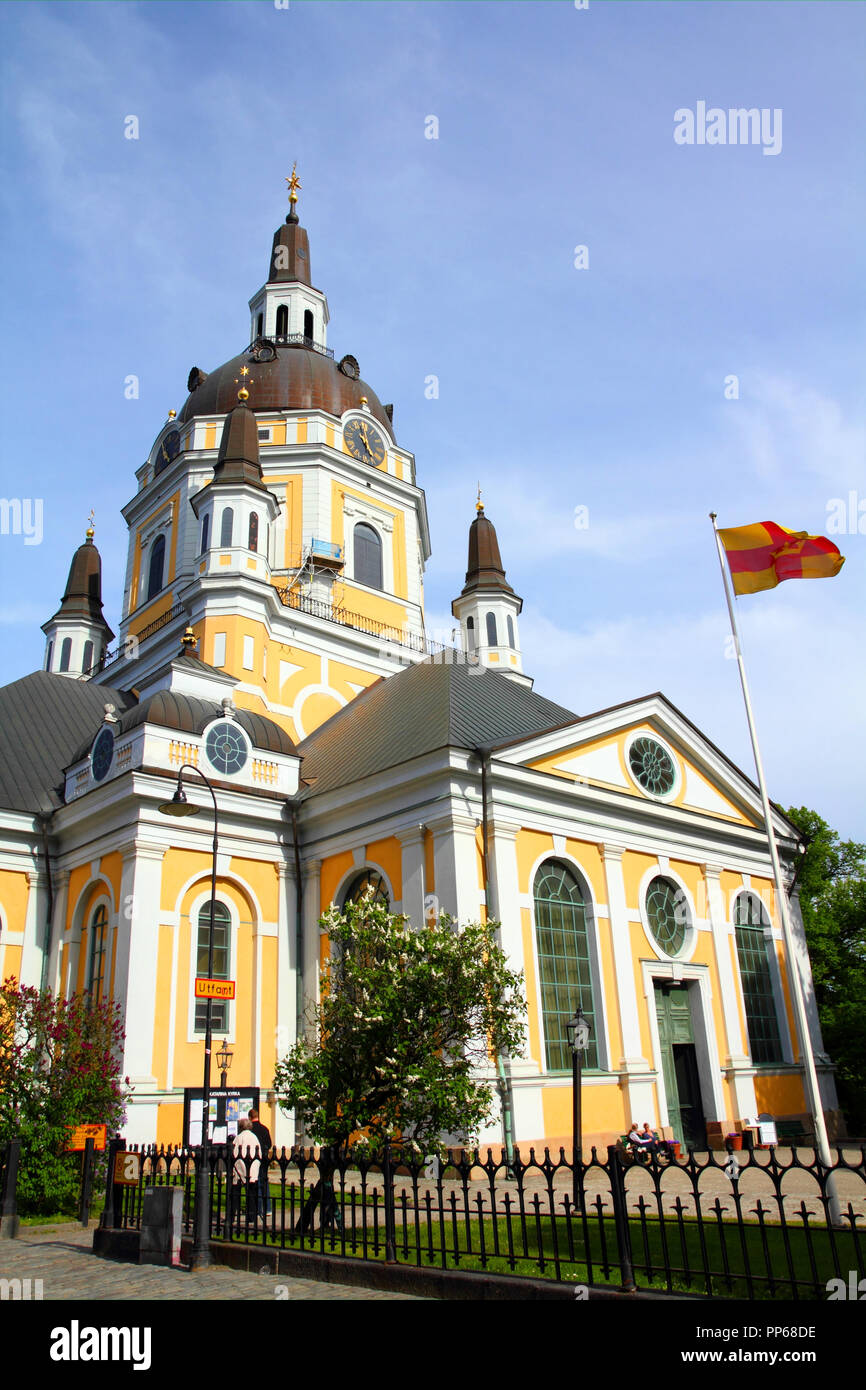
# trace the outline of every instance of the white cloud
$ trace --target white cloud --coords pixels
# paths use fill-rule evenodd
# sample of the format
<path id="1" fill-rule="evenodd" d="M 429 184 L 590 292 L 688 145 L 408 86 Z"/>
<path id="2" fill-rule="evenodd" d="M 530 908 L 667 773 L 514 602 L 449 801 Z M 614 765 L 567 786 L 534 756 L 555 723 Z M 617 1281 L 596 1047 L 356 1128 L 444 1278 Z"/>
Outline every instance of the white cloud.
<path id="1" fill-rule="evenodd" d="M 866 427 L 861 423 L 846 420 L 839 402 L 793 379 L 760 372 L 754 376 L 744 375 L 741 384 L 742 396 L 735 409 L 726 411 L 727 418 L 733 422 L 757 474 L 766 480 L 797 473 L 816 474 L 830 482 L 841 493 L 864 479 L 866 462 Z"/>

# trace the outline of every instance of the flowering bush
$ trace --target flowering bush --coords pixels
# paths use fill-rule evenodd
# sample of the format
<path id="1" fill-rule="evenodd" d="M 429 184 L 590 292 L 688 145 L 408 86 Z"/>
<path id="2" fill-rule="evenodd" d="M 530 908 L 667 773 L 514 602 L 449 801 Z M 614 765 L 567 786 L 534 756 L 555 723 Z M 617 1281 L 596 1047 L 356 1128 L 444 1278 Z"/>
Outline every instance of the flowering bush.
<path id="1" fill-rule="evenodd" d="M 443 1134 L 460 1134 L 469 1143 L 494 1116 L 493 1073 L 498 1052 L 519 1052 L 524 1042 L 522 975 L 509 971 L 504 953 L 494 942 L 497 923 L 468 925 L 458 931 L 448 916 L 415 932 L 406 917 L 393 915 L 369 896 L 338 911 L 334 906 L 320 920 L 330 939 L 330 958 L 322 973 L 321 1000 L 310 1020 L 310 1037 L 300 1040 L 276 1068 L 274 1084 L 283 1110 L 294 1110 L 315 1143 L 344 1147 L 354 1135 L 377 1149 L 385 1137 L 399 1137 L 425 1155 L 439 1149 Z"/>
<path id="2" fill-rule="evenodd" d="M 86 1123 L 107 1123 L 110 1134 L 118 1129 L 125 1119 L 126 1081 L 116 1075 L 124 1037 L 119 1006 L 108 1001 L 92 1005 L 85 995 L 64 999 L 20 984 L 10 976 L 0 988 L 0 1141 L 19 1135 L 21 1139 L 21 1157 L 18 1178 L 18 1205 L 22 1215 L 74 1211 L 78 1190 L 81 1158 L 65 1153 L 70 1127 Z"/>

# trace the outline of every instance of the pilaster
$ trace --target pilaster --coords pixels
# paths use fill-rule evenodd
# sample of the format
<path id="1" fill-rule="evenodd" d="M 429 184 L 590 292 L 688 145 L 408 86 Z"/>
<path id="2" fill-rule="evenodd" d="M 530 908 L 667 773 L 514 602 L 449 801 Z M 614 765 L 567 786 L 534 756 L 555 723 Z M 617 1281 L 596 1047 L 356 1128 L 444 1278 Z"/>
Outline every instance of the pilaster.
<path id="1" fill-rule="evenodd" d="M 458 921 L 479 921 L 484 892 L 479 886 L 476 834 L 476 821 L 457 812 L 427 823 L 434 836 L 434 869 L 437 895 L 441 912 L 445 912 Z"/>
<path id="2" fill-rule="evenodd" d="M 39 988 L 42 977 L 42 966 L 45 948 L 44 935 L 47 928 L 47 877 L 42 869 L 34 869 L 26 872 L 28 891 L 22 949 L 20 980 L 22 984 Z"/>
<path id="3" fill-rule="evenodd" d="M 139 1093 L 156 1088 L 156 1079 L 152 1073 L 153 1060 L 154 1002 L 157 990 L 157 961 L 162 869 L 165 847 L 136 843 L 123 850 L 117 953 L 115 969 L 115 998 L 124 1010 L 125 1041 L 123 1070 Z"/>
<path id="4" fill-rule="evenodd" d="M 425 889 L 424 882 L 425 836 L 424 827 L 420 825 L 397 833 L 401 846 L 402 898 L 402 912 L 409 917 L 413 927 L 418 931 L 424 924 L 424 899 Z"/>

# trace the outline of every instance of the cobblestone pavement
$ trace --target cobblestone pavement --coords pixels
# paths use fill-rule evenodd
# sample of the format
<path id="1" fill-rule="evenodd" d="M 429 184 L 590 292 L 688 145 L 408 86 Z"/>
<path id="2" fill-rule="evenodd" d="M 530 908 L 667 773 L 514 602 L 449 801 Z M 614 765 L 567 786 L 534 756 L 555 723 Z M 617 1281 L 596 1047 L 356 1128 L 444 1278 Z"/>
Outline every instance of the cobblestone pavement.
<path id="1" fill-rule="evenodd" d="M 339 1284 L 290 1278 L 285 1275 L 248 1273 L 220 1267 L 192 1274 L 187 1270 L 137 1265 L 104 1259 L 92 1253 L 93 1231 L 72 1225 L 52 1228 L 23 1228 L 15 1240 L 0 1242 L 0 1279 L 41 1279 L 43 1300 L 80 1301 L 151 1300 L 174 1301 L 249 1300 L 273 1302 L 276 1298 L 298 1301 L 422 1301 L 410 1296 Z"/>

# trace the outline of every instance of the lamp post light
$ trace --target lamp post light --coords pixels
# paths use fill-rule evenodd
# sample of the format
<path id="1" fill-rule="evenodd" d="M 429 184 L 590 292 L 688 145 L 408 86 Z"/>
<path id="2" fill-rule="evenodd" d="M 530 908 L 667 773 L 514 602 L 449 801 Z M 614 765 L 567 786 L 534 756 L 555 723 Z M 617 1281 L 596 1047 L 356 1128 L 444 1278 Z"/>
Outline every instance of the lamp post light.
<path id="1" fill-rule="evenodd" d="M 579 1004 L 574 1015 L 565 1025 L 568 1041 L 572 1052 L 573 1086 L 573 1203 L 575 1210 L 582 1211 L 582 1175 L 580 1168 L 582 1161 L 581 1103 L 582 1063 L 583 1054 L 589 1045 L 590 1031 L 589 1023 Z"/>
<path id="2" fill-rule="evenodd" d="M 194 1238 L 190 1264 L 191 1271 L 206 1268 L 211 1265 L 210 1242 L 210 1165 L 208 1124 L 209 1118 L 212 1033 L 212 1000 L 209 996 L 206 1001 L 206 1019 L 203 1087 L 201 1157 L 197 1166 L 194 1223 Z M 213 979 L 214 938 L 214 919 L 218 841 L 218 810 L 214 790 L 208 778 L 193 764 L 183 764 L 178 771 L 177 786 L 172 800 L 159 806 L 159 811 L 167 816 L 182 817 L 198 814 L 201 808 L 188 802 L 183 787 L 183 773 L 188 770 L 197 774 L 207 786 L 213 800 L 214 818 L 211 879 L 210 914 L 207 979 Z"/>
<path id="3" fill-rule="evenodd" d="M 227 1038 L 216 1055 L 216 1060 L 221 1072 L 221 1088 L 225 1090 L 227 1083 L 227 1075 L 233 1059 L 233 1053 L 229 1048 Z"/>

